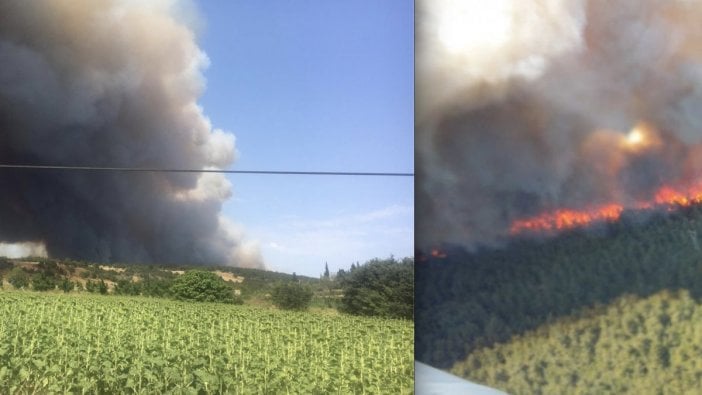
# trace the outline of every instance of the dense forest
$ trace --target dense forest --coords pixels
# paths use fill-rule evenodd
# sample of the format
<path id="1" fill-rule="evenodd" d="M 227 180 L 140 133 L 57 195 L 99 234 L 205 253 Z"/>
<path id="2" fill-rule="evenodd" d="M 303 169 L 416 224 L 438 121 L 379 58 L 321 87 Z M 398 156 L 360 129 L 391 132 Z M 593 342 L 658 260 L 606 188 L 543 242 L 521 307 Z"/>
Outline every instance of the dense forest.
<path id="1" fill-rule="evenodd" d="M 565 318 L 513 339 L 509 342 L 474 352 L 463 362 L 457 363 L 452 370 L 455 374 L 504 390 L 514 395 L 562 394 L 697 394 L 702 386 L 702 333 L 699 329 L 702 318 L 702 306 L 685 291 L 662 291 L 649 297 L 623 296 L 608 306 L 588 310 L 586 315 L 578 319 Z"/>
<path id="2" fill-rule="evenodd" d="M 702 207 L 698 205 L 651 213 L 625 212 L 619 222 L 597 224 L 593 228 L 573 230 L 558 236 L 538 239 L 534 237 L 510 240 L 504 247 L 469 252 L 460 248 L 445 248 L 445 256 L 420 258 L 416 268 L 416 312 L 416 359 L 438 367 L 449 368 L 460 360 L 479 361 L 485 369 L 490 369 L 491 359 L 481 361 L 478 355 L 496 344 L 508 342 L 516 336 L 569 319 L 586 318 L 595 307 L 647 298 L 664 290 L 687 290 L 693 300 L 699 300 L 702 290 Z M 660 312 L 640 310 L 644 320 L 659 319 Z M 462 370 L 463 375 L 482 381 L 481 373 L 471 374 L 469 367 Z M 608 369 L 604 361 L 602 365 L 583 365 L 583 369 Z M 528 369 L 536 369 L 533 362 L 525 361 Z M 525 353 L 525 343 L 519 343 Z M 539 385 L 521 388 L 535 389 Z"/>

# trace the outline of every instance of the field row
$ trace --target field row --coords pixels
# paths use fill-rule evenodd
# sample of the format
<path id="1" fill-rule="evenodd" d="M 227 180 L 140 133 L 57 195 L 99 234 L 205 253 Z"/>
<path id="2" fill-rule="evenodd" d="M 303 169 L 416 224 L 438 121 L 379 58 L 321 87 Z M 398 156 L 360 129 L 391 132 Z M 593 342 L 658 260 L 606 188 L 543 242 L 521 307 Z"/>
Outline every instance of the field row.
<path id="1" fill-rule="evenodd" d="M 89 295 L 62 295 L 0 291 L 0 393 L 66 392 L 79 393 L 112 393 L 117 392 L 150 393 L 316 393 L 407 393 L 413 388 L 413 324 L 409 321 L 389 320 L 278 311 L 220 304 L 185 303 L 159 299 Z"/>

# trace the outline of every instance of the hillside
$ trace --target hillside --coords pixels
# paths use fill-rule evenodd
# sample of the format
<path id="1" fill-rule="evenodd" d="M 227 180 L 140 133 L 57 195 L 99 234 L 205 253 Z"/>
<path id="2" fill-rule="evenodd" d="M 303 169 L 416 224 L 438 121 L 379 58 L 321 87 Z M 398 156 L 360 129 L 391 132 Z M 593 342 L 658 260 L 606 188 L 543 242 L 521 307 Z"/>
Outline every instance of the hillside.
<path id="1" fill-rule="evenodd" d="M 513 338 L 510 342 L 474 352 L 463 362 L 457 363 L 451 371 L 455 374 L 502 389 L 511 394 L 559 394 L 567 388 L 569 394 L 674 394 L 695 393 L 702 385 L 702 333 L 698 329 L 702 323 L 702 306 L 685 291 L 674 292 L 662 291 L 648 297 L 623 296 L 608 306 L 590 310 L 586 317 L 578 319 L 562 319 L 520 336 Z"/>
<path id="2" fill-rule="evenodd" d="M 32 277 L 40 276 L 60 288 L 64 280 L 72 281 L 73 285 L 72 291 L 92 290 L 90 286 L 96 286 L 102 281 L 106 284 L 108 293 L 151 296 L 164 296 L 173 280 L 178 276 L 188 270 L 204 270 L 213 272 L 224 279 L 242 298 L 255 302 L 261 302 L 278 282 L 291 280 L 294 275 L 257 269 L 220 266 L 175 266 L 102 264 L 78 261 L 43 258 L 30 258 L 16 259 L 0 258 L 0 275 L 3 279 L 3 286 L 10 287 L 7 278 L 13 267 L 20 267 Z M 299 281 L 322 292 L 319 279 L 303 276 L 295 276 Z"/>
<path id="3" fill-rule="evenodd" d="M 414 262 L 411 257 L 398 260 L 392 257 L 384 259 L 374 258 L 362 264 L 354 262 L 348 270 L 341 269 L 333 276 L 328 270 L 318 278 L 255 269 L 218 266 L 173 266 L 104 264 L 44 258 L 9 259 L 0 257 L 0 288 L 69 293 L 77 292 L 199 300 L 204 300 L 290 309 L 312 309 L 332 314 L 345 313 L 353 315 L 408 319 L 413 319 L 414 293 Z M 207 286 L 202 286 L 202 281 L 215 281 Z"/>
<path id="4" fill-rule="evenodd" d="M 636 298 L 646 298 L 665 290 L 688 290 L 692 300 L 698 300 L 702 292 L 702 207 L 696 205 L 652 214 L 645 218 L 638 212 L 624 213 L 619 222 L 599 224 L 596 228 L 574 230 L 549 239 L 515 239 L 502 248 L 470 252 L 457 248 L 446 248 L 444 257 L 430 257 L 416 266 L 416 359 L 446 369 L 495 344 L 509 342 L 512 338 L 566 319 L 586 316 L 594 306 L 606 306 L 626 295 Z M 644 314 L 644 319 L 652 319 L 650 314 Z"/>

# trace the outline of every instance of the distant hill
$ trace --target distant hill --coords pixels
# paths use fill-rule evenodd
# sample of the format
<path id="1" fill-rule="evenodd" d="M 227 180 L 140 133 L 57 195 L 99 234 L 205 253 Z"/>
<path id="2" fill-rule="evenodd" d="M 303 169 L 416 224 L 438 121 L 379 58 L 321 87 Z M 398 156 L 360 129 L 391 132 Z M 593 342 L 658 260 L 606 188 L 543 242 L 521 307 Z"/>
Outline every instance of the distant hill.
<path id="1" fill-rule="evenodd" d="M 509 342 L 514 337 L 568 319 L 587 316 L 595 306 L 606 306 L 626 295 L 644 299 L 665 290 L 687 290 L 692 300 L 699 300 L 702 293 L 702 206 L 693 206 L 650 214 L 645 218 L 635 212 L 627 213 L 616 223 L 599 224 L 596 228 L 575 230 L 542 240 L 524 238 L 511 240 L 504 248 L 471 252 L 456 248 L 444 252 L 447 256 L 428 256 L 417 262 L 415 287 L 416 359 L 446 369 L 496 344 Z M 644 319 L 658 319 L 645 314 Z"/>
<path id="2" fill-rule="evenodd" d="M 28 258 L 16 259 L 0 258 L 0 275 L 3 279 L 3 286 L 9 286 L 8 275 L 13 268 L 19 267 L 32 276 L 43 275 L 59 287 L 63 280 L 69 280 L 76 285 L 74 292 L 89 289 L 90 285 L 103 281 L 106 285 L 109 293 L 138 293 L 147 296 L 164 296 L 173 279 L 188 270 L 203 270 L 212 271 L 229 283 L 237 294 L 248 300 L 257 301 L 265 300 L 267 295 L 278 282 L 292 280 L 293 274 L 275 272 L 258 269 L 221 266 L 189 266 L 185 265 L 175 266 L 124 264 L 106 264 L 46 258 Z M 294 276 L 301 282 L 319 288 L 320 279 L 304 276 Z M 139 284 L 139 288 L 135 289 L 132 284 Z"/>

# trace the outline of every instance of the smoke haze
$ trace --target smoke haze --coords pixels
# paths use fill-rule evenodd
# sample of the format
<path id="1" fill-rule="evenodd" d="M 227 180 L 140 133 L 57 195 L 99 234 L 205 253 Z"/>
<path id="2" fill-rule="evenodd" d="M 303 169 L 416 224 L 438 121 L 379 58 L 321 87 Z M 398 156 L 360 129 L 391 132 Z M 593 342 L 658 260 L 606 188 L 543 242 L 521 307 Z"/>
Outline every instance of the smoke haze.
<path id="1" fill-rule="evenodd" d="M 197 46 L 195 32 L 199 21 L 190 2 L 171 0 L 147 1 L 115 0 L 5 0 L 0 3 L 0 163 L 19 164 L 212 169 L 228 166 L 237 156 L 233 134 L 214 129 L 196 102 L 205 85 L 201 71 L 209 60 Z M 222 204 L 231 194 L 231 185 L 223 175 L 46 171 L 0 169 L 0 243 L 25 243 L 52 256 L 106 262 L 136 262 L 214 264 L 262 267 L 261 257 L 255 245 L 244 241 L 241 229 L 220 215 Z"/>
<path id="2" fill-rule="evenodd" d="M 498 243 L 516 219 L 561 207 L 577 209 L 615 201 L 629 208 L 638 201 L 649 199 L 661 185 L 687 185 L 701 180 L 702 165 L 702 3 L 694 0 L 625 0 L 613 2 L 602 0 L 510 0 L 482 1 L 422 0 L 417 5 L 417 217 L 417 240 L 422 248 L 445 242 L 467 245 Z"/>

